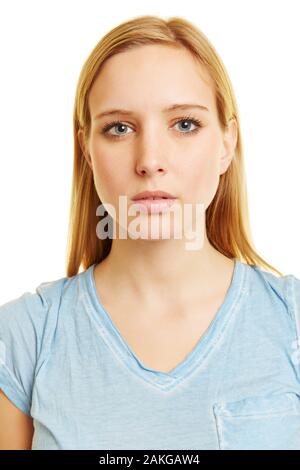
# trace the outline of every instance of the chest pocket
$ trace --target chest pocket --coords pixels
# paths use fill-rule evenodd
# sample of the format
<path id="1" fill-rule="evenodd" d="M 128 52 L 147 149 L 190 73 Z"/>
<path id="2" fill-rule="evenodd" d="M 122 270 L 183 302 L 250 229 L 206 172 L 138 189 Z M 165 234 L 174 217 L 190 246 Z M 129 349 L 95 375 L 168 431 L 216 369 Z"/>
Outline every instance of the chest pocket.
<path id="1" fill-rule="evenodd" d="M 286 392 L 277 395 L 259 396 L 253 396 L 245 398 L 239 401 L 227 402 L 218 402 L 213 405 L 214 417 L 218 435 L 220 450 L 300 450 L 300 395 L 292 392 Z"/>

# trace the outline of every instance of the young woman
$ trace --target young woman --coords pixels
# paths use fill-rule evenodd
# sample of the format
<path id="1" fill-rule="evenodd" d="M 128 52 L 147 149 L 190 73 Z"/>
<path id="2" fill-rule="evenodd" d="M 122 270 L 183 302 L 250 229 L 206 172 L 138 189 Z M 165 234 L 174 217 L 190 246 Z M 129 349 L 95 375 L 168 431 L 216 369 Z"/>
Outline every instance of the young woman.
<path id="1" fill-rule="evenodd" d="M 140 16 L 117 26 L 100 40 L 84 64 L 79 78 L 74 109 L 74 135 L 75 153 L 66 277 L 40 284 L 34 293 L 27 292 L 0 307 L 0 420 L 4 423 L 0 433 L 0 448 L 37 449 L 300 449 L 300 280 L 293 275 L 283 275 L 260 257 L 253 248 L 248 221 L 246 186 L 238 111 L 229 77 L 219 56 L 203 33 L 187 20 L 176 17 L 165 20 L 155 16 Z M 174 208 L 187 215 L 188 205 L 202 207 L 205 219 L 186 217 L 187 233 Z M 199 247 L 187 248 L 191 230 L 202 239 Z M 113 230 L 104 238 L 103 222 Z M 140 225 L 139 233 L 133 224 L 137 219 Z M 175 237 L 178 227 L 184 236 Z M 152 222 L 159 229 L 150 231 Z"/>

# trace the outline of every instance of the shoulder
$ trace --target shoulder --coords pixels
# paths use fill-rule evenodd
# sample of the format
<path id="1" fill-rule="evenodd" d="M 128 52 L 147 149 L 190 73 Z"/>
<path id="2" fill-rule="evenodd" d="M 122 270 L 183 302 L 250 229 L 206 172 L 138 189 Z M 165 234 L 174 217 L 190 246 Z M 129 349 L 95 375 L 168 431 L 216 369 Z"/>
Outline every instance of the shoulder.
<path id="1" fill-rule="evenodd" d="M 293 277 L 292 274 L 288 274 L 281 276 L 276 275 L 273 273 L 266 271 L 261 268 L 257 266 L 253 266 L 247 265 L 247 266 L 250 271 L 250 277 L 252 277 L 252 281 L 259 283 L 267 288 L 271 288 L 274 292 L 279 293 L 280 291 L 283 295 L 290 281 L 290 278 Z"/>
<path id="2" fill-rule="evenodd" d="M 30 320 L 37 324 L 45 319 L 45 315 L 49 309 L 50 305 L 55 301 L 55 299 L 60 297 L 64 283 L 67 278 L 63 278 L 55 280 L 41 283 L 35 288 L 35 291 L 26 291 L 21 295 L 6 302 L 0 305 L 0 328 L 5 324 L 17 322 L 20 324 L 26 320 Z"/>
<path id="3" fill-rule="evenodd" d="M 25 313 L 31 317 L 42 318 L 44 314 L 51 309 L 59 306 L 62 299 L 70 294 L 71 290 L 76 290 L 83 274 L 81 273 L 70 277 L 61 277 L 53 280 L 41 282 L 35 289 L 34 291 L 26 291 L 19 296 L 0 305 L 0 320 L 4 318 L 7 320 L 13 317 L 20 319 L 25 317 Z"/>
<path id="4" fill-rule="evenodd" d="M 267 298 L 271 300 L 273 304 L 285 306 L 288 314 L 292 314 L 291 309 L 291 304 L 293 303 L 294 289 L 294 285 L 297 280 L 300 286 L 300 282 L 293 274 L 287 274 L 282 276 L 278 276 L 270 272 L 265 271 L 258 267 L 247 265 L 249 280 L 248 286 L 250 294 L 256 295 L 260 302 Z"/>
<path id="5" fill-rule="evenodd" d="M 37 359 L 43 345 L 44 353 L 47 349 L 51 342 L 51 338 L 56 328 L 58 316 L 60 312 L 64 297 L 69 296 L 69 299 L 74 299 L 74 293 L 69 295 L 70 289 L 76 290 L 76 286 L 81 275 L 77 275 L 70 278 L 63 277 L 53 280 L 40 283 L 33 292 L 28 291 L 17 297 L 6 302 L 0 306 L 0 352 L 4 347 L 4 343 L 14 345 L 16 350 L 20 344 L 24 345 L 29 344 Z"/>
<path id="6" fill-rule="evenodd" d="M 279 276 L 256 267 L 248 265 L 249 285 L 249 292 L 258 313 L 257 320 L 261 317 L 268 318 L 269 333 L 276 330 L 284 343 L 288 338 L 291 349 L 291 357 L 294 364 L 300 364 L 300 279 L 293 274 L 288 274 Z"/>
<path id="7" fill-rule="evenodd" d="M 30 415 L 31 399 L 34 381 L 40 367 L 50 355 L 52 341 L 59 323 L 58 318 L 61 311 L 68 312 L 70 303 L 64 306 L 65 298 L 70 302 L 76 302 L 77 284 L 81 277 L 79 274 L 70 278 L 64 277 L 50 281 L 40 283 L 33 292 L 25 292 L 18 297 L 8 301 L 0 306 L 0 387 L 14 404 L 26 414 Z"/>

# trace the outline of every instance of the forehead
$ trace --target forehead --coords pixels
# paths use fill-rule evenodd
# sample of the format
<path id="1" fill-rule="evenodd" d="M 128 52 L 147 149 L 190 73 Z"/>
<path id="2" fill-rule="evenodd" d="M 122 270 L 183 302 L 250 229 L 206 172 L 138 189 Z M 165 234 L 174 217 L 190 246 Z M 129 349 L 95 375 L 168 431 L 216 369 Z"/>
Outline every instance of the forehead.
<path id="1" fill-rule="evenodd" d="M 215 108 L 213 88 L 207 72 L 203 66 L 195 59 L 189 51 L 182 47 L 178 48 L 162 45 L 151 45 L 140 46 L 125 52 L 119 53 L 109 58 L 103 65 L 92 87 L 89 97 L 89 106 L 92 115 L 105 108 L 129 108 L 138 112 L 159 109 L 173 103 L 182 102 L 198 102 L 210 109 Z"/>

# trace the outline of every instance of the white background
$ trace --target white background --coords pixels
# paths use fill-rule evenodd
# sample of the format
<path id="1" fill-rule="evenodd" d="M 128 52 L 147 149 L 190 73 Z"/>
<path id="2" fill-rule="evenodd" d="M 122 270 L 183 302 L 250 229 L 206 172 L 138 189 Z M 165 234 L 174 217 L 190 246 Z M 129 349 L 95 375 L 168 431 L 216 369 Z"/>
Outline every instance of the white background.
<path id="1" fill-rule="evenodd" d="M 87 0 L 83 1 L 14 1 L 0 2 L 0 33 L 1 73 L 0 77 L 1 125 L 0 207 L 1 211 L 0 243 L 1 257 L 0 284 L 0 304 L 35 288 L 38 284 L 65 276 L 65 255 L 73 160 L 73 136 L 72 119 L 76 85 L 82 65 L 93 48 L 105 33 L 120 23 L 138 15 L 152 14 L 164 17 L 181 16 L 191 21 L 204 32 L 220 54 L 231 79 L 240 111 L 242 136 L 244 148 L 251 223 L 256 249 L 269 262 L 285 274 L 291 273 L 300 278 L 300 225 L 299 216 L 300 184 L 299 176 L 300 100 L 300 53 L 299 2 L 290 0 L 282 1 L 208 0 L 134 2 L 129 0 L 108 2 Z"/>

